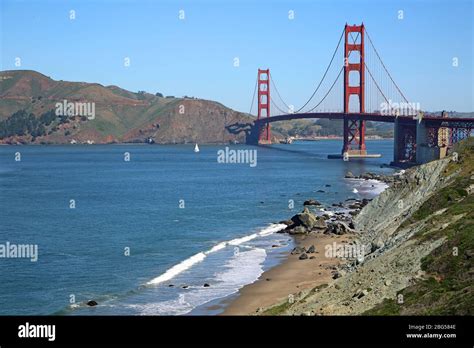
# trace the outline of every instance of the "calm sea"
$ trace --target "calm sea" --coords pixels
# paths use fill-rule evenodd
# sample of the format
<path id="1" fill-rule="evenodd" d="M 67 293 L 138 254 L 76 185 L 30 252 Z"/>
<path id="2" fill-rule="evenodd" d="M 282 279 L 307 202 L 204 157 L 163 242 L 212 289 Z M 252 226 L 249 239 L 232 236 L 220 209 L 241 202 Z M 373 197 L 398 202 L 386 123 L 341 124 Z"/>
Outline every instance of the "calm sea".
<path id="1" fill-rule="evenodd" d="M 328 160 L 326 155 L 340 152 L 341 140 L 328 140 L 258 148 L 256 167 L 245 164 L 217 163 L 217 152 L 226 146 L 200 146 L 200 153 L 193 152 L 194 145 L 165 146 L 151 145 L 79 146 L 0 146 L 0 244 L 29 244 L 38 246 L 38 259 L 35 263 L 26 258 L 0 258 L 0 315 L 54 314 L 123 314 L 138 315 L 207 313 L 206 304 L 231 295 L 244 285 L 255 281 L 264 270 L 278 262 L 280 253 L 291 248 L 292 242 L 287 235 L 275 233 L 281 226 L 274 223 L 288 218 L 300 210 L 305 199 L 314 198 L 328 205 L 353 197 L 373 196 L 375 191 L 359 187 L 359 193 L 352 193 L 354 183 L 343 179 L 345 172 L 391 172 L 379 166 L 391 161 L 393 141 L 385 140 L 368 142 L 369 150 L 382 154 L 383 158 L 352 161 Z M 86 300 L 96 300 L 100 305 L 91 308 L 84 305 Z M 229 148 L 253 150 L 257 147 L 234 145 Z M 21 161 L 14 161 L 17 151 L 21 156 Z M 130 155 L 130 161 L 123 160 L 127 151 Z M 292 199 L 295 207 L 290 209 Z"/>

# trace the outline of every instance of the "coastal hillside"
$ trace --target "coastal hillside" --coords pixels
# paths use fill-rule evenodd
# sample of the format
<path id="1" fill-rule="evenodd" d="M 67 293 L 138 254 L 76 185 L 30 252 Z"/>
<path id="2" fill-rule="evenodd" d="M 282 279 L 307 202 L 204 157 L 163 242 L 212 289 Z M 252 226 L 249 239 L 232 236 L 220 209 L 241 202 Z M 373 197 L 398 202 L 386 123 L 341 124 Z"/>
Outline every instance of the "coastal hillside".
<path id="1" fill-rule="evenodd" d="M 296 119 L 298 120 L 283 121 L 272 124 L 272 129 L 286 136 L 303 138 L 326 137 L 343 137 L 343 120 L 319 119 L 314 120 L 308 119 Z M 393 138 L 393 125 L 388 123 L 366 121 L 366 134 L 368 137 L 387 138 Z"/>
<path id="2" fill-rule="evenodd" d="M 363 246 L 364 254 L 363 259 L 346 258 L 338 268 L 338 276 L 329 282 L 298 294 L 294 303 L 282 302 L 267 309 L 262 314 L 308 315 L 472 315 L 474 311 L 474 141 L 472 137 L 457 144 L 452 156 L 401 172 L 391 186 L 360 210 L 353 221 L 355 229 L 350 237 L 353 245 Z"/>
<path id="3" fill-rule="evenodd" d="M 15 70 L 0 72 L 0 143 L 32 143 L 39 144 L 86 143 L 143 142 L 150 140 L 157 143 L 184 143 L 188 142 L 211 143 L 245 142 L 246 133 L 253 121 L 253 117 L 230 109 L 219 103 L 213 101 L 184 97 L 164 96 L 160 93 L 152 94 L 142 91 L 134 93 L 115 86 L 105 86 L 95 83 L 56 81 L 36 71 Z M 89 106 L 93 106 L 94 116 L 90 113 L 67 115 L 58 117 L 55 113 L 57 103 L 65 102 L 72 103 L 85 103 Z"/>

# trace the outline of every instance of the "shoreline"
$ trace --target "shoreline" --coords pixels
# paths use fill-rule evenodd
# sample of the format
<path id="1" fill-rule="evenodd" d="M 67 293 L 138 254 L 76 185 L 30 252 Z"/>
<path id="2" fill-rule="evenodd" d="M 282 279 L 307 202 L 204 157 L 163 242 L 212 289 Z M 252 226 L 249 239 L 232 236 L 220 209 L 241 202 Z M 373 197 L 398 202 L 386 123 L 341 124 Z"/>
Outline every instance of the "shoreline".
<path id="1" fill-rule="evenodd" d="M 332 276 L 331 272 L 341 263 L 340 259 L 325 257 L 324 250 L 325 245 L 332 244 L 333 242 L 344 243 L 350 239 L 346 236 L 336 236 L 320 234 L 312 234 L 303 236 L 294 236 L 294 243 L 296 247 L 303 247 L 307 249 L 313 244 L 316 250 L 315 254 L 310 254 L 313 259 L 299 260 L 299 254 L 294 254 L 288 253 L 282 262 L 262 273 L 260 277 L 254 282 L 243 287 L 231 298 L 224 300 L 224 311 L 219 315 L 253 315 L 261 313 L 263 310 L 276 304 L 288 298 L 290 294 L 293 294 L 294 298 L 298 298 L 300 292 L 311 289 L 319 285 L 325 284 L 332 280 Z"/>
<path id="2" fill-rule="evenodd" d="M 293 295 L 294 299 L 301 298 L 301 295 L 316 287 L 329 283 L 334 280 L 337 273 L 347 260 L 337 257 L 325 257 L 325 247 L 336 243 L 340 245 L 350 243 L 356 237 L 352 232 L 340 235 L 331 233 L 327 234 L 313 231 L 306 234 L 289 235 L 293 240 L 296 249 L 301 248 L 307 249 L 313 245 L 316 252 L 307 255 L 309 259 L 299 260 L 301 254 L 286 253 L 281 263 L 263 272 L 257 280 L 239 289 L 237 293 L 221 301 L 220 306 L 223 310 L 219 315 L 230 316 L 253 315 L 263 314 L 272 307 L 289 300 L 289 296 Z M 371 179 L 371 183 L 379 182 L 375 188 L 372 184 L 371 193 L 375 193 L 371 199 L 375 198 L 389 186 L 381 180 Z M 361 178 L 344 178 L 353 183 L 368 183 L 369 180 Z M 332 213 L 337 216 L 334 221 L 337 223 L 346 221 L 338 216 L 340 212 Z M 339 206 L 339 208 L 346 209 L 347 216 L 352 216 L 351 212 L 358 209 L 349 209 Z M 355 201 L 348 197 L 345 203 Z M 328 209 L 322 213 L 327 213 Z"/>
<path id="3" fill-rule="evenodd" d="M 85 145 L 83 146 L 112 145 L 126 145 L 151 146 L 156 145 L 160 146 L 179 145 L 192 145 L 196 142 L 163 143 L 154 143 L 150 144 L 145 142 L 115 142 L 109 143 L 95 142 L 90 144 L 86 143 L 77 143 L 71 144 L 70 142 L 58 143 L 44 143 L 44 144 L 32 142 L 22 143 L 12 143 L 0 142 L 0 146 L 70 146 L 72 147 Z M 323 137 L 306 138 L 294 139 L 294 141 L 309 142 L 317 141 L 334 140 L 342 140 L 343 137 L 332 136 Z M 216 145 L 244 145 L 255 146 L 252 144 L 248 144 L 244 142 L 236 142 L 238 143 L 228 142 L 202 143 L 197 142 L 200 145 L 206 146 L 207 145 L 211 146 Z M 394 140 L 394 137 L 378 137 L 376 138 L 366 138 L 366 141 Z M 282 145 L 282 142 L 275 142 L 269 145 Z M 281 139 L 278 141 L 282 141 L 285 139 Z"/>

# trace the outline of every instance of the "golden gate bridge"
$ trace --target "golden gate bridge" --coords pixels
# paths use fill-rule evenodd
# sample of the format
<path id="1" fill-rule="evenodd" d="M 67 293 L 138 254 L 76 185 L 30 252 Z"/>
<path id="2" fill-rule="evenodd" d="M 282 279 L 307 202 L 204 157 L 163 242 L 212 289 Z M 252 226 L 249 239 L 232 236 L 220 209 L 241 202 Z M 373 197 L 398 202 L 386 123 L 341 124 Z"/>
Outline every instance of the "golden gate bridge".
<path id="1" fill-rule="evenodd" d="M 257 118 L 247 138 L 247 143 L 263 145 L 272 143 L 270 123 L 298 119 L 336 119 L 343 120 L 343 142 L 341 157 L 348 158 L 358 158 L 373 157 L 367 151 L 365 139 L 366 121 L 394 123 L 394 163 L 424 163 L 445 156 L 453 144 L 470 135 L 474 125 L 474 119 L 468 118 L 449 117 L 445 111 L 438 115 L 423 112 L 419 103 L 410 102 L 394 80 L 383 61 L 364 25 L 350 25 L 346 24 L 328 65 L 324 73 L 312 94 L 302 106 L 296 109 L 282 98 L 269 69 L 259 69 L 249 112 L 251 115 L 256 96 L 257 104 Z M 270 90 L 275 91 L 276 98 L 271 98 Z M 342 60 L 335 59 L 342 50 Z"/>

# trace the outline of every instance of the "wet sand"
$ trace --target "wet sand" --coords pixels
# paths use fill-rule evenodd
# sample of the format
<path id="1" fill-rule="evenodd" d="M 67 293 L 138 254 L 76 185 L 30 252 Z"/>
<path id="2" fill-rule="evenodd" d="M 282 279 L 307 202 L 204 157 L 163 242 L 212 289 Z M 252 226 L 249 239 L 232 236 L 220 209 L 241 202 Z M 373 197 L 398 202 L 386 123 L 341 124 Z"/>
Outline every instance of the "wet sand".
<path id="1" fill-rule="evenodd" d="M 222 315 L 249 315 L 256 314 L 260 308 L 266 308 L 288 298 L 289 294 L 296 294 L 302 290 L 310 289 L 322 284 L 332 281 L 331 267 L 340 263 L 339 259 L 325 257 L 325 246 L 334 242 L 341 243 L 349 239 L 345 236 L 330 236 L 318 233 L 300 236 L 295 236 L 295 245 L 307 248 L 313 244 L 316 249 L 316 253 L 306 254 L 314 259 L 299 260 L 299 254 L 295 255 L 288 254 L 287 258 L 283 263 L 264 272 L 257 281 L 244 287 L 239 290 L 237 298 L 233 299 L 225 309 Z"/>

